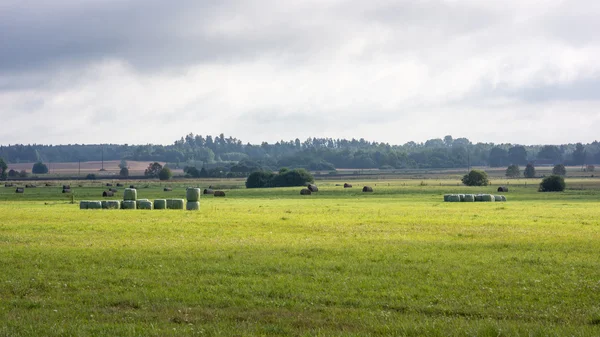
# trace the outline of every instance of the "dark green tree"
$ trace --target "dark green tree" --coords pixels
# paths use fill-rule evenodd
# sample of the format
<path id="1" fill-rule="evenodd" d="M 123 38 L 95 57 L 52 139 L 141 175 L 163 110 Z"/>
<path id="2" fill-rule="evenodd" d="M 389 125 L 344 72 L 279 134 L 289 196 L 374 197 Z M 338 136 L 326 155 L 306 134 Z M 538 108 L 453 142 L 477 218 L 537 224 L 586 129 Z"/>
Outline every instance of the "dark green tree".
<path id="1" fill-rule="evenodd" d="M 562 162 L 562 154 L 560 150 L 557 146 L 551 145 L 544 145 L 540 150 L 537 156 L 537 159 L 553 161 L 551 162 L 556 163 Z"/>
<path id="2" fill-rule="evenodd" d="M 489 183 L 488 177 L 486 172 L 478 170 L 471 170 L 469 173 L 464 176 L 463 175 L 462 182 L 463 184 L 469 186 L 487 186 Z"/>
<path id="3" fill-rule="evenodd" d="M 552 171 L 553 175 L 564 176 L 566 176 L 566 169 L 564 165 L 563 164 L 559 164 L 554 166 Z"/>
<path id="4" fill-rule="evenodd" d="M 128 167 L 122 167 L 120 170 L 119 175 L 122 177 L 128 177 L 129 175 L 129 171 Z"/>
<path id="5" fill-rule="evenodd" d="M 19 173 L 19 172 L 13 169 L 12 169 L 8 171 L 8 177 L 15 178 L 13 177 L 18 177 Z"/>
<path id="6" fill-rule="evenodd" d="M 261 188 L 268 187 L 274 175 L 272 172 L 266 171 L 255 171 L 250 174 L 247 179 L 245 184 L 247 188 Z"/>
<path id="7" fill-rule="evenodd" d="M 581 165 L 585 164 L 586 154 L 585 148 L 584 148 L 583 144 L 579 143 L 577 143 L 574 151 L 572 155 L 572 164 L 575 165 Z"/>
<path id="8" fill-rule="evenodd" d="M 545 177 L 542 181 L 539 186 L 539 191 L 542 192 L 559 192 L 564 191 L 566 185 L 563 177 L 558 175 L 552 175 L 548 177 Z"/>
<path id="9" fill-rule="evenodd" d="M 528 163 L 523 173 L 525 178 L 534 178 L 536 173 L 535 171 L 535 167 L 530 163 Z"/>
<path id="10" fill-rule="evenodd" d="M 173 175 L 171 171 L 168 167 L 163 167 L 160 171 L 158 175 L 159 179 L 163 181 L 171 179 Z"/>
<path id="11" fill-rule="evenodd" d="M 521 173 L 520 170 L 519 166 L 515 164 L 513 164 L 508 166 L 506 171 L 505 175 L 510 178 L 515 178 L 519 177 Z"/>
<path id="12" fill-rule="evenodd" d="M 154 177 L 154 178 L 158 177 L 159 174 L 162 169 L 163 168 L 161 164 L 157 162 L 153 162 L 155 163 L 150 163 L 147 169 L 145 170 L 144 175 L 150 177 Z"/>
<path id="13" fill-rule="evenodd" d="M 199 174 L 199 177 L 204 178 L 210 177 L 209 176 L 208 171 L 203 167 L 202 167 Z"/>
<path id="14" fill-rule="evenodd" d="M 44 174 L 48 173 L 48 167 L 44 164 L 42 162 L 38 162 L 34 164 L 32 168 L 32 173 L 35 174 Z"/>
<path id="15" fill-rule="evenodd" d="M 6 180 L 7 178 L 7 171 L 8 167 L 6 163 L 3 158 L 0 158 L 0 180 Z"/>
<path id="16" fill-rule="evenodd" d="M 509 148 L 508 153 L 508 159 L 510 164 L 522 165 L 526 165 L 527 163 L 527 152 L 524 146 L 516 146 Z"/>
<path id="17" fill-rule="evenodd" d="M 508 163 L 508 152 L 505 150 L 499 147 L 495 147 L 491 149 L 489 158 L 489 162 L 490 166 L 495 167 L 499 167 L 506 166 Z"/>

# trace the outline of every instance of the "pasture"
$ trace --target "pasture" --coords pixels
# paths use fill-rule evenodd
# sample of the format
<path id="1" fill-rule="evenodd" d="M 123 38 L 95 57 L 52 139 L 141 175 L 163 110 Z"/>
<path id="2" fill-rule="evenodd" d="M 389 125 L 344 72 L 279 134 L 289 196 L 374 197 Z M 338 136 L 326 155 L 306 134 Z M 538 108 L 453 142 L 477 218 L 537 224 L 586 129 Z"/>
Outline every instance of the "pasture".
<path id="1" fill-rule="evenodd" d="M 537 180 L 510 180 L 507 203 L 443 203 L 443 193 L 495 193 L 495 188 L 507 180 L 499 180 L 489 187 L 464 187 L 455 179 L 352 181 L 354 188 L 344 189 L 337 180 L 318 181 L 319 192 L 301 197 L 299 188 L 243 189 L 243 181 L 176 181 L 168 184 L 174 191 L 164 192 L 165 184 L 136 182 L 139 198 L 185 198 L 185 186 L 206 187 L 210 184 L 226 190 L 227 198 L 201 197 L 200 212 L 168 210 L 78 210 L 77 200 L 103 200 L 101 182 L 71 182 L 75 204 L 55 186 L 26 189 L 24 194 L 14 194 L 14 188 L 0 188 L 0 336 L 247 336 L 575 336 L 600 336 L 600 180 L 591 178 L 571 178 L 564 193 L 537 193 Z M 374 193 L 361 193 L 362 185 L 373 186 Z M 108 199 L 122 199 L 122 192 L 113 197 Z"/>

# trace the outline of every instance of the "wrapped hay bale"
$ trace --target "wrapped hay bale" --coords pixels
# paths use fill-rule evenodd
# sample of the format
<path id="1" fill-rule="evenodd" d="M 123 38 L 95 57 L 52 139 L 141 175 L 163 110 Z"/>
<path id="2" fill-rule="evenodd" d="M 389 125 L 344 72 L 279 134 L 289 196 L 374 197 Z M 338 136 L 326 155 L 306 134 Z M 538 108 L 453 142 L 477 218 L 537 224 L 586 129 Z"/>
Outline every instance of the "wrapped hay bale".
<path id="1" fill-rule="evenodd" d="M 62 193 L 71 193 L 71 190 L 69 189 L 64 189 L 63 188 Z"/>
<path id="2" fill-rule="evenodd" d="M 100 201 L 89 201 L 87 204 L 87 209 L 102 209 L 102 202 Z"/>
<path id="3" fill-rule="evenodd" d="M 121 204 L 121 209 L 136 209 L 136 201 L 132 200 L 124 200 Z"/>
<path id="4" fill-rule="evenodd" d="M 114 192 L 110 191 L 103 191 L 102 196 L 105 197 L 112 197 L 114 196 Z"/>
<path id="5" fill-rule="evenodd" d="M 88 201 L 80 201 L 80 209 L 88 209 L 87 205 L 88 203 Z"/>
<path id="6" fill-rule="evenodd" d="M 223 191 L 214 191 L 213 195 L 216 197 L 225 197 L 225 192 Z"/>
<path id="7" fill-rule="evenodd" d="M 133 188 L 125 188 L 123 194 L 123 200 L 127 200 L 131 201 L 131 200 L 135 201 L 137 198 L 137 190 Z"/>
<path id="8" fill-rule="evenodd" d="M 125 186 L 121 183 L 117 183 L 116 187 L 117 186 L 118 187 L 122 187 Z"/>
<path id="9" fill-rule="evenodd" d="M 508 192 L 508 187 L 504 186 L 500 186 L 499 188 L 498 186 L 497 192 Z"/>
<path id="10" fill-rule="evenodd" d="M 15 193 L 24 193 L 24 188 L 18 187 L 17 189 L 16 187 Z"/>
<path id="11" fill-rule="evenodd" d="M 443 197 L 444 202 L 448 202 L 449 200 L 448 201 L 450 194 L 445 194 Z"/>
<path id="12" fill-rule="evenodd" d="M 352 188 L 352 185 L 348 183 L 344 183 L 344 188 Z"/>
<path id="13" fill-rule="evenodd" d="M 183 210 L 184 208 L 184 199 L 168 199 L 166 200 L 167 204 L 167 209 L 172 209 Z"/>
<path id="14" fill-rule="evenodd" d="M 152 202 L 146 199 L 147 200 L 141 200 L 137 202 L 136 201 L 136 205 L 137 209 L 152 210 Z"/>
<path id="15" fill-rule="evenodd" d="M 302 189 L 300 192 L 300 195 L 311 195 L 312 192 L 309 189 L 305 188 L 306 189 Z"/>
<path id="16" fill-rule="evenodd" d="M 190 211 L 195 210 L 199 210 L 200 204 L 200 202 L 198 201 L 188 201 L 186 204 L 186 210 Z"/>
<path id="17" fill-rule="evenodd" d="M 475 201 L 477 202 L 481 202 L 483 201 L 483 197 L 482 194 L 479 194 L 475 195 Z"/>
<path id="18" fill-rule="evenodd" d="M 102 201 L 104 210 L 105 209 L 120 209 L 120 201 L 116 200 L 105 200 L 107 201 Z M 106 204 L 106 208 L 105 206 Z"/>
<path id="19" fill-rule="evenodd" d="M 163 190 L 165 192 L 171 192 L 172 190 L 172 188 L 165 187 Z"/>
<path id="20" fill-rule="evenodd" d="M 214 191 L 211 189 L 204 189 L 203 192 L 203 194 L 214 194 Z"/>
<path id="21" fill-rule="evenodd" d="M 308 184 L 307 187 L 311 192 L 318 192 L 318 187 L 314 184 Z"/>
<path id="22" fill-rule="evenodd" d="M 362 192 L 373 192 L 373 188 L 369 186 L 364 186 L 362 190 Z"/>
<path id="23" fill-rule="evenodd" d="M 166 199 L 158 199 L 154 200 L 154 209 L 166 209 L 167 205 Z"/>
<path id="24" fill-rule="evenodd" d="M 460 196 L 455 194 L 451 195 L 450 195 L 448 199 L 448 202 L 460 202 Z"/>
<path id="25" fill-rule="evenodd" d="M 140 203 L 143 202 L 149 201 L 149 199 L 140 199 L 136 200 L 136 208 L 140 209 L 138 208 L 140 208 Z"/>
<path id="26" fill-rule="evenodd" d="M 501 194 L 502 202 L 506 202 L 507 201 L 506 196 L 502 195 Z"/>
<path id="27" fill-rule="evenodd" d="M 488 194 L 484 194 L 480 197 L 482 197 L 482 201 L 485 202 L 494 202 L 495 200 L 493 195 Z"/>
<path id="28" fill-rule="evenodd" d="M 186 198 L 188 202 L 195 202 L 199 201 L 201 190 L 198 188 L 187 188 L 186 191 Z"/>
<path id="29" fill-rule="evenodd" d="M 464 195 L 464 202 L 475 202 L 475 196 L 471 194 L 466 194 L 468 195 Z"/>
<path id="30" fill-rule="evenodd" d="M 460 202 L 464 202 L 465 200 L 465 195 L 463 194 L 459 194 L 459 196 Z"/>
<path id="31" fill-rule="evenodd" d="M 502 200 L 502 199 L 501 195 L 494 195 L 494 200 L 497 202 L 501 202 Z"/>

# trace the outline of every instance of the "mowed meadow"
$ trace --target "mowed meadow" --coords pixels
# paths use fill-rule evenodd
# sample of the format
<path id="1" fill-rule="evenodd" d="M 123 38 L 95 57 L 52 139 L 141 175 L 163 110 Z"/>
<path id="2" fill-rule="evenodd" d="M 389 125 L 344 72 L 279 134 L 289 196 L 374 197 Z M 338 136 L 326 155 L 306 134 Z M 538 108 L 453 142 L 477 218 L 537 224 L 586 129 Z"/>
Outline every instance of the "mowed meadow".
<path id="1" fill-rule="evenodd" d="M 300 188 L 242 189 L 243 181 L 172 181 L 173 192 L 163 192 L 164 184 L 138 182 L 138 198 L 185 198 L 185 186 L 217 186 L 226 191 L 226 198 L 202 196 L 200 211 L 156 210 L 80 210 L 77 200 L 100 200 L 103 188 L 99 182 L 78 186 L 72 182 L 74 205 L 58 186 L 37 187 L 16 195 L 13 188 L 0 187 L 0 336 L 314 336 L 600 336 L 600 178 L 567 179 L 567 191 L 560 193 L 538 193 L 536 180 L 511 181 L 505 203 L 443 203 L 444 193 L 493 193 L 498 185 L 483 187 L 462 187 L 457 180 L 386 180 L 354 181 L 351 189 L 342 188 L 339 181 L 317 181 L 320 191 L 309 196 L 300 196 Z M 372 185 L 375 193 L 361 193 L 363 185 Z"/>

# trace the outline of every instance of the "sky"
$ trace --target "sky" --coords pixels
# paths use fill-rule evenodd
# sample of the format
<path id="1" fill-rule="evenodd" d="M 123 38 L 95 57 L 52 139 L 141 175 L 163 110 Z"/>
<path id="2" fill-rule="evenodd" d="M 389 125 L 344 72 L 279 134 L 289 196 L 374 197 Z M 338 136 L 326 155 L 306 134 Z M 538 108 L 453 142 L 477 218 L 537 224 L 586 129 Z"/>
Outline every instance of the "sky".
<path id="1" fill-rule="evenodd" d="M 96 144 L 101 143 L 170 144 L 189 133 L 214 136 L 222 133 L 254 144 L 312 137 L 353 138 L 396 144 L 452 136 L 478 142 L 533 144 L 589 143 L 600 138 L 600 1 L 594 0 L 392 0 L 307 0 L 303 1 L 259 0 L 0 0 L 0 144 Z"/>

